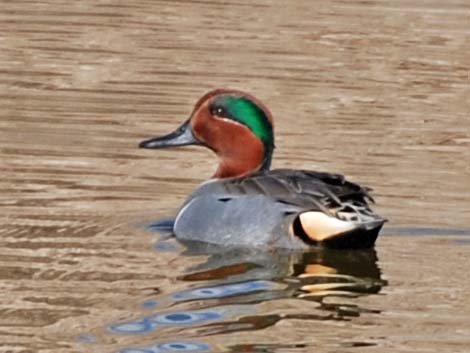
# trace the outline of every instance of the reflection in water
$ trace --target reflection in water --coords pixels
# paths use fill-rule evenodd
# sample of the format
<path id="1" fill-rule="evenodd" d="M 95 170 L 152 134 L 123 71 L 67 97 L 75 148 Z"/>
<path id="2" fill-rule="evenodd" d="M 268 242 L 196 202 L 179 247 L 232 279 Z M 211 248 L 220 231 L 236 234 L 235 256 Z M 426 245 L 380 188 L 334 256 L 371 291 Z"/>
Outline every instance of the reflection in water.
<path id="1" fill-rule="evenodd" d="M 206 312 L 175 312 L 164 314 L 162 314 L 146 317 L 140 320 L 109 326 L 109 331 L 116 333 L 145 333 L 155 329 L 161 325 L 181 325 L 196 324 L 213 320 L 218 319 L 223 316 L 220 313 L 212 311 Z"/>
<path id="2" fill-rule="evenodd" d="M 210 351 L 210 347 L 206 344 L 197 342 L 189 341 L 173 341 L 171 342 L 161 343 L 149 347 L 143 348 L 127 348 L 118 352 L 121 353 L 154 353 L 177 352 L 206 352 Z"/>
<path id="3" fill-rule="evenodd" d="M 95 339 L 97 338 L 92 335 L 87 334 L 83 334 L 78 337 L 78 341 L 86 343 L 94 343 L 98 340 Z"/>
<path id="4" fill-rule="evenodd" d="M 191 328 L 190 337 L 202 337 L 211 335 L 262 329 L 273 325 L 282 320 L 288 319 L 313 320 L 349 320 L 364 313 L 377 313 L 377 311 L 361 307 L 351 302 L 351 298 L 378 293 L 386 283 L 381 277 L 375 250 L 347 250 L 313 249 L 307 252 L 294 252 L 280 249 L 263 252 L 252 249 L 228 249 L 204 243 L 184 242 L 185 249 L 181 257 L 205 256 L 205 262 L 189 268 L 178 279 L 189 284 L 186 289 L 161 296 L 149 298 L 142 304 L 143 308 L 154 312 L 134 320 L 113 324 L 108 327 L 108 332 L 123 335 L 144 334 L 172 328 L 172 338 L 181 337 L 181 341 L 163 342 L 156 343 L 152 346 L 140 348 L 127 348 L 119 352 L 164 352 L 183 351 L 202 352 L 211 350 L 207 343 L 193 341 L 185 331 Z M 264 313 L 259 309 L 258 304 L 285 298 L 295 298 L 308 301 L 315 304 L 315 310 L 310 312 L 287 313 L 275 312 Z M 155 251 L 166 251 L 179 247 L 174 239 L 162 239 L 155 246 Z M 268 351 L 280 348 L 263 346 Z M 232 350 L 241 347 L 226 347 Z M 257 351 L 254 344 L 251 351 Z M 184 310 L 176 308 L 184 306 Z"/>
<path id="5" fill-rule="evenodd" d="M 171 297 L 176 301 L 185 301 L 197 299 L 219 298 L 224 297 L 228 297 L 234 295 L 253 292 L 262 290 L 266 290 L 273 286 L 269 282 L 263 281 L 250 281 L 242 283 L 231 284 L 209 287 L 198 288 L 190 290 L 177 293 Z"/>

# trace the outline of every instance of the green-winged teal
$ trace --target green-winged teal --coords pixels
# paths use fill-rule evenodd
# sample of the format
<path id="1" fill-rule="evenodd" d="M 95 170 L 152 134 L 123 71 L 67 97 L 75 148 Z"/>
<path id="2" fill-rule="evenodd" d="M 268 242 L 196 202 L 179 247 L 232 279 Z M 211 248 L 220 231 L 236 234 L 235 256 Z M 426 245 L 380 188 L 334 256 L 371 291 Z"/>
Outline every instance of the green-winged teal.
<path id="1" fill-rule="evenodd" d="M 314 245 L 349 248 L 373 246 L 385 219 L 375 214 L 369 207 L 370 197 L 368 189 L 346 180 L 342 175 L 303 170 L 278 169 L 269 170 L 274 148 L 273 118 L 265 105 L 253 96 L 240 91 L 228 89 L 216 89 L 205 94 L 196 104 L 190 118 L 171 134 L 140 142 L 140 148 L 162 148 L 187 145 L 201 145 L 209 148 L 216 153 L 220 161 L 213 178 L 199 186 L 185 201 L 178 213 L 172 229 L 177 238 L 227 245 L 263 247 L 306 248 Z"/>

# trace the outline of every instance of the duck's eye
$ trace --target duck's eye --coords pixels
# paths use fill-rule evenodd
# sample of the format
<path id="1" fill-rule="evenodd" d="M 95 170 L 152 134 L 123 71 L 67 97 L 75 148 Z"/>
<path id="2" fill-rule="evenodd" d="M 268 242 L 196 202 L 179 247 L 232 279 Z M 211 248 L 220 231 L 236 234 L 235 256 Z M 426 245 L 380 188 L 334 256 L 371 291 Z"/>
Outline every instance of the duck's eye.
<path id="1" fill-rule="evenodd" d="M 222 107 L 213 107 L 211 111 L 212 114 L 215 115 L 222 117 L 226 116 L 225 115 L 225 109 Z"/>

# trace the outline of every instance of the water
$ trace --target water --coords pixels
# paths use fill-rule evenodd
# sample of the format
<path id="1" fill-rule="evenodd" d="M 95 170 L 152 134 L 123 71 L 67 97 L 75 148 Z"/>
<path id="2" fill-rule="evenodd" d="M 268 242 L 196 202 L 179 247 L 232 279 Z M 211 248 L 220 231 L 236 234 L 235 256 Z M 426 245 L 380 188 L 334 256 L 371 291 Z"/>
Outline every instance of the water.
<path id="1" fill-rule="evenodd" d="M 115 1 L 2 1 L 0 15 L 0 276 L 0 352 L 199 352 L 343 352 L 364 350 L 386 352 L 469 352 L 470 324 L 468 267 L 470 198 L 470 99 L 470 6 L 466 0 L 360 1 L 296 1 L 294 5 L 272 0 L 249 2 L 134 1 L 128 5 Z M 138 150 L 140 140 L 174 130 L 189 114 L 193 104 L 207 90 L 220 86 L 239 88 L 254 94 L 271 108 L 277 125 L 273 167 L 313 169 L 340 173 L 375 189 L 376 211 L 390 220 L 372 252 L 263 253 L 189 246 L 161 237 L 143 225 L 173 214 L 188 193 L 214 172 L 216 162 L 211 152 L 196 147 L 162 152 Z"/>
<path id="2" fill-rule="evenodd" d="M 158 343 L 145 347 L 125 348 L 119 352 L 130 352 L 137 349 L 160 352 L 163 345 L 185 344 L 179 349 L 191 351 L 213 351 L 217 349 L 209 343 L 213 335 L 222 336 L 243 332 L 263 330 L 288 320 L 346 322 L 365 313 L 379 314 L 381 312 L 352 303 L 349 299 L 378 293 L 387 282 L 381 278 L 375 250 L 351 251 L 318 250 L 304 253 L 292 253 L 284 251 L 276 251 L 268 253 L 245 249 L 224 249 L 194 243 L 186 245 L 189 249 L 179 254 L 180 258 L 205 255 L 205 261 L 187 269 L 177 279 L 187 283 L 187 289 L 148 299 L 141 304 L 149 312 L 126 321 L 108 325 L 108 332 L 115 335 L 128 336 L 144 334 L 158 339 Z M 278 311 L 265 310 L 266 305 L 290 299 L 304 300 L 304 311 L 282 309 Z M 262 351 L 271 351 L 284 347 L 287 343 L 265 344 L 255 341 L 250 344 L 227 346 L 232 351 L 246 351 L 248 346 L 260 346 Z M 312 343 L 292 344 L 304 348 Z M 167 341 L 179 337 L 180 341 Z M 193 341 L 195 336 L 200 341 Z"/>

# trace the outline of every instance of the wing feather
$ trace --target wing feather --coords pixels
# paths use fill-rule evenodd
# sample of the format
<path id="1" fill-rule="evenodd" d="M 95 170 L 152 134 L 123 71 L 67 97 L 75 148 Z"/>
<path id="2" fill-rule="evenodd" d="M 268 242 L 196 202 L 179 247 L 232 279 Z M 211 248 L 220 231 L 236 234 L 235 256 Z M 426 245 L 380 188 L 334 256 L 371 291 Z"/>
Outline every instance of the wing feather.
<path id="1" fill-rule="evenodd" d="M 347 181 L 343 175 L 303 170 L 278 169 L 269 171 L 261 171 L 250 176 L 238 179 L 234 179 L 220 180 L 219 183 L 222 183 L 226 193 L 236 196 L 255 194 L 261 194 L 279 201 L 285 203 L 305 209 L 317 209 L 327 213 L 330 210 L 340 208 L 346 204 L 354 203 L 368 207 L 368 201 L 374 202 L 372 198 L 369 194 L 369 189 L 354 183 Z"/>

